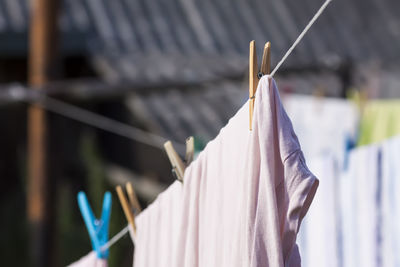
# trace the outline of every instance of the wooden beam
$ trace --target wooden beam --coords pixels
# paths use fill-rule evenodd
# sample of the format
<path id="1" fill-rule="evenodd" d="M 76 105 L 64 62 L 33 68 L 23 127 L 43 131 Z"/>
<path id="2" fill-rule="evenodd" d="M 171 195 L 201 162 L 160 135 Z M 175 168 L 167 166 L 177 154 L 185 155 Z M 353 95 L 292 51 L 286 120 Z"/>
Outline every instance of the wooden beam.
<path id="1" fill-rule="evenodd" d="M 31 257 L 30 262 L 31 266 L 50 266 L 53 253 L 51 242 L 52 217 L 50 181 L 48 173 L 47 138 L 47 120 L 45 111 L 37 106 L 32 105 L 28 109 L 28 163 L 27 214 L 30 227 L 30 245 Z M 58 27 L 57 19 L 58 11 L 58 0 L 34 0 L 32 3 L 30 28 L 29 53 L 29 75 L 28 80 L 31 87 L 38 88 L 43 86 L 54 77 L 55 69 L 55 57 L 57 42 L 56 34 Z"/>

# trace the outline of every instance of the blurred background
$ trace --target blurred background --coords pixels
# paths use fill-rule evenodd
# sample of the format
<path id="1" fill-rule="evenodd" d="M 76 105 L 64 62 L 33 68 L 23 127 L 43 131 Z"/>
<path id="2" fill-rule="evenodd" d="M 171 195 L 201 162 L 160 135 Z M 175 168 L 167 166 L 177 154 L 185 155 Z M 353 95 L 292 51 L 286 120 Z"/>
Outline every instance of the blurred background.
<path id="1" fill-rule="evenodd" d="M 103 194 L 107 189 L 113 193 L 113 201 L 110 230 L 111 237 L 127 224 L 114 189 L 116 185 L 131 181 L 144 208 L 174 180 L 170 164 L 161 144 L 166 140 L 172 140 L 178 152 L 183 154 L 185 139 L 194 135 L 198 152 L 213 138 L 248 98 L 248 68 L 249 42 L 255 39 L 260 60 L 265 41 L 271 41 L 272 68 L 278 62 L 323 2 L 318 0 L 8 0 L 0 0 L 0 121 L 1 125 L 0 152 L 0 253 L 3 266 L 65 266 L 91 251 L 90 240 L 77 204 L 76 195 L 81 189 L 86 192 L 96 214 L 100 215 Z M 286 109 L 291 118 L 312 171 L 320 173 L 321 195 L 330 197 L 329 205 L 340 206 L 336 182 L 340 174 L 358 164 L 351 152 L 359 146 L 382 142 L 400 133 L 400 110 L 395 98 L 400 98 L 400 2 L 396 0 L 334 0 L 280 69 L 275 77 Z M 333 233 L 330 254 L 337 266 L 345 266 L 342 225 L 339 215 L 331 218 L 329 229 L 321 228 L 319 233 Z M 132 266 L 132 249 L 130 238 L 126 236 L 110 250 L 110 266 Z M 299 238 L 304 244 L 304 260 L 311 265 L 306 249 L 311 229 Z M 322 199 L 317 214 L 334 213 Z M 328 164 L 314 163 L 327 155 L 332 159 Z M 377 266 L 399 266 L 382 263 L 379 253 Z M 370 242 L 381 243 L 379 226 L 377 237 Z M 324 173 L 331 176 L 330 184 L 324 182 Z M 319 225 L 329 225 L 322 220 Z"/>

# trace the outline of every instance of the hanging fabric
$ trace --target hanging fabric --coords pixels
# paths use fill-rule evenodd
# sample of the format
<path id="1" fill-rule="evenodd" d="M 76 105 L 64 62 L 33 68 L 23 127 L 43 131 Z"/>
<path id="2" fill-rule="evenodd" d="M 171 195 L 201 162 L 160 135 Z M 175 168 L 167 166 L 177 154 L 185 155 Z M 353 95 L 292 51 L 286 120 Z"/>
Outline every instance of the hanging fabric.
<path id="1" fill-rule="evenodd" d="M 339 222 L 339 200 L 338 195 L 339 177 L 339 168 L 334 156 L 328 153 L 307 161 L 310 169 L 313 173 L 319 177 L 320 181 L 318 191 L 308 212 L 300 228 L 298 236 L 300 253 L 302 262 L 302 266 L 311 267 L 341 267 L 340 256 L 339 231 L 340 227 Z"/>
<path id="2" fill-rule="evenodd" d="M 220 132 L 218 136 L 208 144 L 195 161 L 186 169 L 182 191 L 177 214 L 182 214 L 175 218 L 172 225 L 178 230 L 176 246 L 166 250 L 172 253 L 169 257 L 174 266 L 300 266 L 300 259 L 296 243 L 296 234 L 318 187 L 318 181 L 305 165 L 305 161 L 291 123 L 282 106 L 276 85 L 272 78 L 265 76 L 260 80 L 255 99 L 255 106 L 251 132 L 247 127 L 249 104 L 248 101 Z M 167 240 L 175 240 L 170 231 L 160 231 L 163 226 L 171 224 L 171 220 L 164 221 L 168 209 L 162 210 L 162 197 L 156 201 L 137 218 L 138 223 L 134 266 L 165 266 L 162 262 L 155 260 L 151 262 L 139 260 L 144 257 L 151 260 L 160 256 L 158 248 Z M 149 246 L 150 240 L 157 240 L 156 246 Z M 147 220 L 141 228 L 140 221 L 145 221 L 147 213 Z M 165 193 L 175 189 L 170 187 Z M 171 246 L 175 246 L 173 242 L 167 242 Z M 181 186 L 174 183 L 172 187 Z M 142 234 L 147 238 L 139 238 Z M 151 210 L 158 207 L 158 211 Z"/>
<path id="3" fill-rule="evenodd" d="M 160 266 L 178 266 L 176 256 L 181 254 L 181 249 L 177 243 L 178 237 L 181 230 L 180 223 L 181 223 L 182 201 L 182 184 L 177 180 L 157 197 L 158 198 L 136 217 L 137 229 L 134 238 L 135 247 L 134 260 L 134 267 L 149 266 L 155 267 Z"/>

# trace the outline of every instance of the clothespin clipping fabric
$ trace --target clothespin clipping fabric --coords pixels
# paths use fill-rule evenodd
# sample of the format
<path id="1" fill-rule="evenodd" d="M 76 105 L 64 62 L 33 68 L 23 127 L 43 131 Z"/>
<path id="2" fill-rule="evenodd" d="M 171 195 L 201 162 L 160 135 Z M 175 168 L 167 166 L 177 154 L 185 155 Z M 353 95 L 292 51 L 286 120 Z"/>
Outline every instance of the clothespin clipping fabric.
<path id="1" fill-rule="evenodd" d="M 140 212 L 141 212 L 141 207 L 138 200 L 132 185 L 129 181 L 126 185 L 126 189 L 128 196 L 129 202 L 127 199 L 123 190 L 121 186 L 117 186 L 116 189 L 121 205 L 131 229 L 130 233 L 132 238 L 132 241 L 134 241 L 134 237 L 136 233 L 136 228 L 135 215 Z"/>
<path id="2" fill-rule="evenodd" d="M 164 148 L 166 152 L 172 166 L 172 173 L 176 179 L 180 181 L 181 182 L 183 182 L 184 174 L 186 167 L 194 160 L 195 150 L 195 141 L 193 136 L 191 136 L 186 139 L 186 151 L 185 160 L 183 161 L 175 150 L 171 141 L 168 141 L 164 143 Z"/>
<path id="3" fill-rule="evenodd" d="M 254 40 L 250 42 L 249 51 L 249 129 L 252 130 L 252 120 L 253 116 L 255 99 L 255 95 L 259 81 L 263 75 L 266 75 L 270 73 L 271 59 L 271 54 L 270 50 L 271 46 L 270 42 L 267 42 L 264 46 L 261 67 L 258 71 L 258 67 L 256 51 L 256 45 Z"/>
<path id="4" fill-rule="evenodd" d="M 112 200 L 110 192 L 106 192 L 103 199 L 102 214 L 100 219 L 97 219 L 94 215 L 91 207 L 88 201 L 85 193 L 81 191 L 78 194 L 78 204 L 90 237 L 93 249 L 96 253 L 98 258 L 104 259 L 108 258 L 109 253 L 108 249 L 104 250 L 100 248 L 108 242 L 109 226 L 111 211 Z"/>

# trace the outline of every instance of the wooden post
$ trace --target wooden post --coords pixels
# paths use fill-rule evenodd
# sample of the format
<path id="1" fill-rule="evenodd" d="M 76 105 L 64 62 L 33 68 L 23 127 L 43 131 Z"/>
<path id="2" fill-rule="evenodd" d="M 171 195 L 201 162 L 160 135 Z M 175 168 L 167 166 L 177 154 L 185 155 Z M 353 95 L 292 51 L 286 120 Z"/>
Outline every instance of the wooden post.
<path id="1" fill-rule="evenodd" d="M 31 266 L 50 266 L 52 253 L 51 236 L 49 232 L 52 228 L 52 213 L 50 191 L 52 190 L 48 173 L 47 140 L 47 123 L 46 114 L 44 110 L 37 106 L 31 105 L 28 109 L 28 166 L 27 199 L 27 215 L 30 228 L 30 236 Z M 38 89 L 54 78 L 55 66 L 55 56 L 57 45 L 57 35 L 58 25 L 57 21 L 58 9 L 58 0 L 34 0 L 32 3 L 30 29 L 29 54 L 29 75 L 28 80 L 31 87 Z"/>

